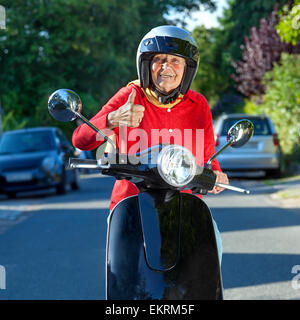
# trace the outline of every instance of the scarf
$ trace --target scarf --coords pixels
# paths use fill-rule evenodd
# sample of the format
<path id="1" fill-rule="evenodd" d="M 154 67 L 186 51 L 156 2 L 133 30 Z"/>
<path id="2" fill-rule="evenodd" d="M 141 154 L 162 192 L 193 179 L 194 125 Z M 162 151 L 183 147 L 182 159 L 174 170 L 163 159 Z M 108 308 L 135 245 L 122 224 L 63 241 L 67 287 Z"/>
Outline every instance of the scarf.
<path id="1" fill-rule="evenodd" d="M 148 87 L 149 88 L 143 89 L 145 88 L 141 88 L 147 99 L 150 103 L 158 107 L 165 108 L 171 108 L 182 101 L 183 97 L 182 93 L 181 95 L 180 93 L 176 100 L 171 103 L 165 104 L 163 104 L 159 102 L 155 93 L 152 89 Z M 129 86 L 133 84 L 139 86 L 140 88 L 140 82 L 139 80 L 135 80 L 128 83 L 127 86 Z"/>

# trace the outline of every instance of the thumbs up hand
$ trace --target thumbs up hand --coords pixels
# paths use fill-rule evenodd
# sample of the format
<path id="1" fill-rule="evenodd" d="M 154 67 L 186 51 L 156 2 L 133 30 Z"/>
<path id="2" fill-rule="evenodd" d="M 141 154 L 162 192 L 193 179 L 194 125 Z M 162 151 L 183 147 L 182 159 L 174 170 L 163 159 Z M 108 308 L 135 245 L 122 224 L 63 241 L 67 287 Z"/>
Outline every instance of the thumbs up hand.
<path id="1" fill-rule="evenodd" d="M 112 129 L 117 127 L 121 125 L 124 125 L 130 127 L 138 127 L 140 124 L 144 115 L 144 110 L 145 110 L 144 106 L 138 104 L 134 104 L 134 102 L 136 94 L 136 90 L 134 88 L 129 95 L 127 102 L 118 109 L 108 114 L 107 119 L 107 128 Z"/>

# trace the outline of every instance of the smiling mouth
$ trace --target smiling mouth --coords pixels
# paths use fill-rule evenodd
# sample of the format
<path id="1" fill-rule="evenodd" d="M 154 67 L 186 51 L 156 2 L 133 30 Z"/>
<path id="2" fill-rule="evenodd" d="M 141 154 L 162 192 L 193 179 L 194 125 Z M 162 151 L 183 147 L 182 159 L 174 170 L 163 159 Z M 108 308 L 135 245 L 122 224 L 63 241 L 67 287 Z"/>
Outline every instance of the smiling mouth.
<path id="1" fill-rule="evenodd" d="M 175 76 L 176 75 L 168 74 L 160 74 L 160 77 L 163 78 L 174 78 Z"/>

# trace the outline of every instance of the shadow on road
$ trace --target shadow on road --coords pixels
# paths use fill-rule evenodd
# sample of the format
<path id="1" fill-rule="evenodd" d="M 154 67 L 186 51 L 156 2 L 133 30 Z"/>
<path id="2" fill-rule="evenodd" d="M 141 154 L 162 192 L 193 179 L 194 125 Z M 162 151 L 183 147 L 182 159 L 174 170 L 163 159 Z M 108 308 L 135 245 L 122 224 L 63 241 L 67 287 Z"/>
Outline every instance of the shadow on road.
<path id="1" fill-rule="evenodd" d="M 223 284 L 225 289 L 242 287 L 247 286 L 251 286 L 286 281 L 291 281 L 295 275 L 291 273 L 292 267 L 300 264 L 300 255 L 294 254 L 275 254 L 267 253 L 269 254 L 251 253 L 223 253 L 222 264 Z"/>
<path id="2" fill-rule="evenodd" d="M 9 203 L 13 203 L 17 201 L 34 199 L 33 200 L 55 199 L 56 200 L 68 198 L 76 196 L 74 200 L 80 201 L 79 194 L 83 193 L 90 198 L 97 197 L 98 199 L 110 197 L 111 192 L 116 178 L 111 177 L 107 177 L 99 175 L 86 175 L 80 178 L 80 189 L 75 191 L 71 190 L 70 186 L 68 186 L 66 194 L 62 195 L 57 195 L 54 188 L 51 188 L 42 190 L 22 192 L 17 193 L 16 198 L 12 199 L 8 198 L 5 194 L 0 194 L 0 204 L 1 200 Z"/>
<path id="3" fill-rule="evenodd" d="M 1 265 L 5 266 L 7 275 L 6 284 L 6 290 L 0 290 L 0 299 L 96 299 L 105 299 L 105 250 L 107 219 L 106 210 L 87 210 L 83 209 L 73 210 L 47 210 L 34 215 L 29 219 L 11 229 L 6 233 L 1 235 L 0 248 Z"/>
<path id="4" fill-rule="evenodd" d="M 214 217 L 218 225 L 221 232 L 227 232 L 247 230 L 260 229 L 282 227 L 295 226 L 300 225 L 300 214 L 292 209 L 285 209 L 273 207 L 269 207 L 259 208 L 259 202 L 256 208 L 235 207 L 233 208 L 215 208 L 211 209 Z"/>

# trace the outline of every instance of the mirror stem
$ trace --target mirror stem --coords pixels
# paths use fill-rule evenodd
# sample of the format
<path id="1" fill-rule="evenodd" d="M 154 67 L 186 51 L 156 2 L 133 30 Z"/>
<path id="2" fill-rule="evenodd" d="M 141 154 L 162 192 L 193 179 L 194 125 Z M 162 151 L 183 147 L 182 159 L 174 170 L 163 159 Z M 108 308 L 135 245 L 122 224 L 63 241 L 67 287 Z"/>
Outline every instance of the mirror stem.
<path id="1" fill-rule="evenodd" d="M 207 163 L 209 166 L 213 160 L 224 150 L 233 142 L 232 140 L 230 140 L 219 150 L 210 158 L 209 159 Z"/>
<path id="2" fill-rule="evenodd" d="M 111 144 L 115 151 L 117 151 L 118 150 L 115 143 L 107 136 L 96 127 L 86 118 L 81 114 L 77 112 L 74 113 L 82 120 L 92 129 L 103 137 L 105 141 L 109 142 Z"/>

